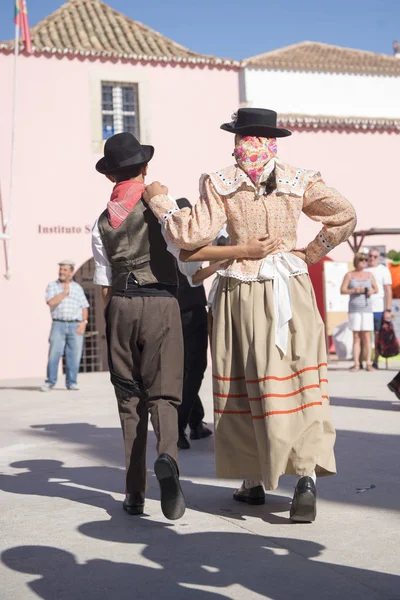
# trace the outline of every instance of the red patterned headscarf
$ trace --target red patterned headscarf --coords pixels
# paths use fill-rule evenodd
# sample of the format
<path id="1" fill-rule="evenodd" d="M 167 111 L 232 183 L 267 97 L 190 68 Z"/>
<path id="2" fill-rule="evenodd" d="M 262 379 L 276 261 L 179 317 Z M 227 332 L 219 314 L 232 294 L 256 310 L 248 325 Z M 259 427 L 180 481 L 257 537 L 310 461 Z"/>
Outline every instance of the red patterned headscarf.
<path id="1" fill-rule="evenodd" d="M 276 156 L 277 152 L 277 144 L 275 138 L 266 138 L 251 136 L 243 136 L 235 135 L 235 144 L 234 155 L 240 168 L 247 173 L 254 183 L 257 186 L 267 179 L 263 176 L 265 173 L 265 167 L 270 160 Z M 271 172 L 273 169 L 273 164 L 271 164 Z"/>

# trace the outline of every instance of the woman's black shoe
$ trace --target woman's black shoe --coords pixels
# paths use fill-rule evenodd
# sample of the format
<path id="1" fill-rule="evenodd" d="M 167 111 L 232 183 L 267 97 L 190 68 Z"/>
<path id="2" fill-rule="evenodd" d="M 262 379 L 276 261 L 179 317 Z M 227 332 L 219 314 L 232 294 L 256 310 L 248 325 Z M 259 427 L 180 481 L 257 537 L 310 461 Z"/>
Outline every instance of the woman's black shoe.
<path id="1" fill-rule="evenodd" d="M 290 510 L 290 519 L 295 522 L 313 522 L 316 517 L 316 487 L 312 477 L 305 476 L 300 478 L 296 486 Z"/>

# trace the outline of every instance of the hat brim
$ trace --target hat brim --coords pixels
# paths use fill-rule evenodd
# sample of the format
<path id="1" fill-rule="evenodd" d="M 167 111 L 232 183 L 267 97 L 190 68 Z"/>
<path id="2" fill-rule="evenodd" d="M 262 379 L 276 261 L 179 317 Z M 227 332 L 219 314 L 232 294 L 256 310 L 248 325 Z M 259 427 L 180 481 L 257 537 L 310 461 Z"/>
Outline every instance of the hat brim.
<path id="1" fill-rule="evenodd" d="M 141 145 L 141 152 L 130 159 L 123 161 L 123 164 L 116 166 L 111 167 L 108 165 L 105 157 L 101 158 L 96 164 L 96 169 L 99 173 L 104 174 L 109 174 L 114 172 L 120 169 L 140 164 L 148 163 L 153 157 L 155 150 L 153 146 L 147 145 Z"/>
<path id="2" fill-rule="evenodd" d="M 273 138 L 287 137 L 293 134 L 292 132 L 286 129 L 282 128 L 276 128 L 267 126 L 259 125 L 248 125 L 240 127 L 237 127 L 229 123 L 225 123 L 220 127 L 222 130 L 237 134 L 244 136 L 251 136 Z"/>

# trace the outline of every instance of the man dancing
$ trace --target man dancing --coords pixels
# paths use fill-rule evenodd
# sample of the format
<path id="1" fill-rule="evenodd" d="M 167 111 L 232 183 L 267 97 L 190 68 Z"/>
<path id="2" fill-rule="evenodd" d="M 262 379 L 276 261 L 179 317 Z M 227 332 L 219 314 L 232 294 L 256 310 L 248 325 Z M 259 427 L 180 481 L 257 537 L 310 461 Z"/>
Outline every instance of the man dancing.
<path id="1" fill-rule="evenodd" d="M 93 229 L 93 252 L 96 264 L 95 283 L 102 285 L 106 303 L 106 327 L 110 376 L 116 395 L 125 447 L 126 473 L 126 497 L 122 507 L 131 515 L 143 514 L 146 483 L 146 447 L 149 411 L 157 441 L 158 457 L 153 467 L 160 486 L 162 511 L 168 519 L 175 520 L 183 516 L 185 509 L 185 500 L 180 486 L 177 459 L 177 443 L 178 437 L 177 408 L 182 400 L 183 345 L 179 305 L 176 298 L 178 281 L 175 258 L 168 251 L 157 220 L 142 201 L 147 166 L 154 153 L 154 147 L 141 145 L 130 133 L 121 133 L 108 138 L 104 150 L 104 155 L 95 168 L 115 184 L 107 209 L 100 216 Z"/>

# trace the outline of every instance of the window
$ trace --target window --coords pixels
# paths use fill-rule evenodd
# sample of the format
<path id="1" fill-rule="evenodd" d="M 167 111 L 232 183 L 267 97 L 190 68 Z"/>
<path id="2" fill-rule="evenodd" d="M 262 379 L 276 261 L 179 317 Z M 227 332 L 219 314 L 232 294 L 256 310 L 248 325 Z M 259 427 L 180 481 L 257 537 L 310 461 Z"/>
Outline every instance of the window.
<path id="1" fill-rule="evenodd" d="M 102 117 L 103 139 L 104 141 L 113 135 L 124 131 L 132 133 L 135 137 L 140 138 L 138 112 L 138 88 L 137 84 L 102 82 Z"/>

